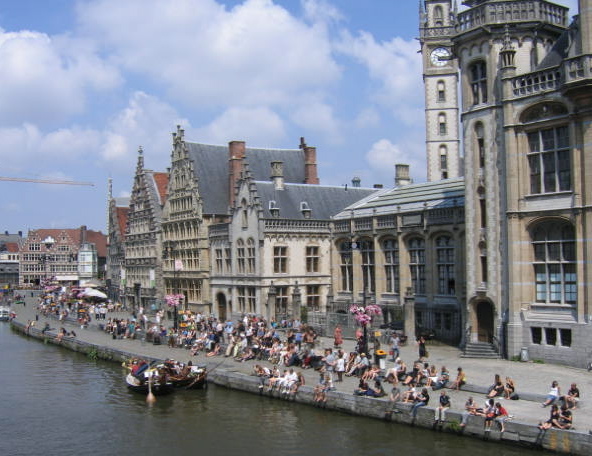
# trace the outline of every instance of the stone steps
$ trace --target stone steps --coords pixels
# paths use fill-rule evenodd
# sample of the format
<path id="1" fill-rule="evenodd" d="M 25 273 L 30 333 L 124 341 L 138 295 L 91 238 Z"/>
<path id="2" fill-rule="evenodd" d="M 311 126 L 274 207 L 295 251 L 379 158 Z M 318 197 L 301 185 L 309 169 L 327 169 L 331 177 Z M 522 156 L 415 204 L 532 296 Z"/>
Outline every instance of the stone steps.
<path id="1" fill-rule="evenodd" d="M 467 343 L 463 352 L 461 356 L 463 358 L 478 358 L 495 359 L 499 359 L 500 355 L 496 352 L 492 344 L 480 342 L 478 343 Z"/>

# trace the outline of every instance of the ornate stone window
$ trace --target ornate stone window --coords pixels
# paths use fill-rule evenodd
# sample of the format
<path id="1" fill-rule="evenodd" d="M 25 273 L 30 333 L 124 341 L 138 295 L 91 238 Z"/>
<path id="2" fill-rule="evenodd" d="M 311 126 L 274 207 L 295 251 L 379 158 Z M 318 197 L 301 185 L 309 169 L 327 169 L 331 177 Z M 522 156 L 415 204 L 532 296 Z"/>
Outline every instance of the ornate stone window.
<path id="1" fill-rule="evenodd" d="M 438 294 L 443 295 L 455 295 L 455 261 L 454 240 L 449 236 L 441 236 L 436 239 L 436 254 L 438 281 Z"/>
<path id="2" fill-rule="evenodd" d="M 287 273 L 287 265 L 288 259 L 287 255 L 288 251 L 288 246 L 275 246 L 273 251 L 274 253 L 274 273 Z"/>
<path id="3" fill-rule="evenodd" d="M 528 141 L 529 147 L 528 160 L 530 168 L 530 190 L 531 194 L 551 193 L 571 190 L 571 164 L 569 138 L 567 125 L 558 127 L 544 129 L 528 133 Z"/>
<path id="4" fill-rule="evenodd" d="M 373 242 L 370 240 L 362 240 L 359 244 L 362 262 L 361 269 L 362 267 L 363 289 L 371 292 L 375 292 L 375 255 Z"/>
<path id="5" fill-rule="evenodd" d="M 247 241 L 247 274 L 254 274 L 256 270 L 256 258 L 255 243 L 253 239 L 249 238 Z"/>
<path id="6" fill-rule="evenodd" d="M 382 245 L 384 257 L 384 267 L 386 282 L 386 293 L 400 293 L 399 256 L 398 243 L 396 239 L 388 239 L 382 242 Z"/>
<path id="7" fill-rule="evenodd" d="M 320 285 L 309 285 L 306 287 L 307 299 L 307 306 L 309 310 L 318 311 L 320 308 Z"/>
<path id="8" fill-rule="evenodd" d="M 407 245 L 409 254 L 409 264 L 412 286 L 413 290 L 416 295 L 425 295 L 426 291 L 425 284 L 426 279 L 425 276 L 425 241 L 421 238 L 413 238 L 409 240 Z"/>
<path id="9" fill-rule="evenodd" d="M 341 280 L 341 291 L 351 292 L 352 290 L 353 277 L 352 260 L 352 256 L 351 243 L 347 241 L 343 241 L 339 243 L 340 266 Z"/>
<path id="10" fill-rule="evenodd" d="M 244 274 L 246 270 L 245 263 L 245 251 L 244 242 L 242 239 L 238 239 L 237 242 L 237 272 L 240 274 Z"/>
<path id="11" fill-rule="evenodd" d="M 566 223 L 558 223 L 554 221 L 548 221 L 539 223 L 532 233 L 532 243 L 534 254 L 534 267 L 536 287 L 536 302 L 547 304 L 575 305 L 577 300 L 575 234 L 573 227 Z"/>
<path id="12" fill-rule="evenodd" d="M 319 246 L 306 246 L 306 273 L 314 273 L 319 272 Z"/>
<path id="13" fill-rule="evenodd" d="M 478 61 L 469 66 L 469 74 L 472 97 L 472 104 L 476 105 L 488 102 L 487 81 L 486 65 L 484 61 Z"/>

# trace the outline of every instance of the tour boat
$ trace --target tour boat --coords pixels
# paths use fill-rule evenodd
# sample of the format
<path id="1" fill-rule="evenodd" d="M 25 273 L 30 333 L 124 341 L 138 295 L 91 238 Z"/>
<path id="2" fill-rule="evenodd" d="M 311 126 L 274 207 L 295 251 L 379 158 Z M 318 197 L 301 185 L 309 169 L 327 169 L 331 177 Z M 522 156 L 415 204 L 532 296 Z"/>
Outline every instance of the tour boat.
<path id="1" fill-rule="evenodd" d="M 0 309 L 0 321 L 9 321 L 10 317 L 10 308 L 5 306 L 1 306 Z"/>

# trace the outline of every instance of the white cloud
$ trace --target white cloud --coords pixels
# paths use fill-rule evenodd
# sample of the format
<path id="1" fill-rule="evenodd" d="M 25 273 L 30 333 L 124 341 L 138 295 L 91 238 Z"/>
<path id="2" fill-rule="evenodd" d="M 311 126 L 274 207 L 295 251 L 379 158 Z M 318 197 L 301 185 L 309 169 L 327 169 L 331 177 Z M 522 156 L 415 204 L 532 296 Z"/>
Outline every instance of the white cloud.
<path id="1" fill-rule="evenodd" d="M 416 41 L 407 41 L 396 36 L 391 41 L 380 43 L 376 42 L 373 36 L 366 32 L 360 32 L 357 36 L 353 36 L 348 32 L 342 32 L 340 41 L 336 43 L 336 48 L 344 54 L 352 57 L 362 64 L 366 66 L 370 76 L 377 84 L 373 91 L 374 100 L 397 111 L 402 107 L 409 105 L 414 106 L 423 106 L 424 102 L 423 92 L 421 58 L 417 52 L 419 48 Z"/>
<path id="2" fill-rule="evenodd" d="M 312 99 L 308 102 L 302 103 L 292 114 L 292 119 L 296 125 L 309 131 L 318 133 L 324 136 L 331 143 L 341 143 L 343 139 L 339 122 L 336 118 L 332 106 L 323 102 Z"/>
<path id="3" fill-rule="evenodd" d="M 246 108 L 242 107 L 231 107 L 226 110 L 209 124 L 196 129 L 196 137 L 194 141 L 216 144 L 225 144 L 233 140 L 245 140 L 248 146 L 258 147 L 271 146 L 280 146 L 285 139 L 285 125 L 279 115 L 267 107 Z"/>
<path id="4" fill-rule="evenodd" d="M 288 104 L 301 92 L 327 86 L 339 77 L 340 70 L 332 57 L 329 39 L 323 27 L 310 26 L 290 15 L 285 9 L 269 0 L 248 0 L 229 10 L 212 0 L 180 0 L 173 2 L 166 0 L 96 0 L 79 6 L 81 32 L 102 42 L 121 66 L 150 78 L 162 85 L 177 99 L 188 104 L 245 106 L 278 105 Z"/>
<path id="5" fill-rule="evenodd" d="M 7 33 L 0 29 L 0 117 L 0 122 L 5 125 L 17 126 L 27 122 L 39 125 L 54 125 L 70 116 L 82 113 L 86 106 L 88 89 L 101 90 L 113 88 L 121 82 L 116 70 L 96 56 L 92 48 L 83 41 L 60 37 L 54 38 L 41 33 L 26 31 Z"/>
<path id="6" fill-rule="evenodd" d="M 418 148 L 417 141 L 410 140 L 413 138 L 405 138 L 404 145 L 392 143 L 389 139 L 382 139 L 374 143 L 370 149 L 366 154 L 366 159 L 369 165 L 378 176 L 389 179 L 391 183 L 395 172 L 395 164 L 410 164 L 410 173 L 416 182 L 425 180 L 425 163 L 424 152 L 420 144 Z"/>
<path id="7" fill-rule="evenodd" d="M 305 17 L 313 23 L 329 23 L 342 21 L 344 18 L 343 14 L 333 5 L 327 1 L 323 0 L 301 0 L 304 11 Z"/>

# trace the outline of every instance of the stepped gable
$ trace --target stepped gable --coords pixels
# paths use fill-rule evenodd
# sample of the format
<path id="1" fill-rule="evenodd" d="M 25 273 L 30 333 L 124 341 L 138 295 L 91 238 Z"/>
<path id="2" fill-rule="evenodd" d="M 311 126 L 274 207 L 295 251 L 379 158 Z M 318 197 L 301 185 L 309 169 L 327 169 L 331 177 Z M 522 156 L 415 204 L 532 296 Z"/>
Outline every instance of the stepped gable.
<path id="1" fill-rule="evenodd" d="M 269 202 L 274 201 L 275 207 L 279 208 L 279 219 L 306 219 L 303 213 L 301 203 L 305 202 L 310 210 L 310 219 L 328 220 L 334 215 L 349 205 L 377 192 L 375 189 L 332 186 L 326 186 L 285 183 L 283 189 L 278 190 L 272 182 L 262 182 L 256 181 L 257 195 L 260 199 L 264 218 L 272 218 Z"/>
<path id="2" fill-rule="evenodd" d="M 209 145 L 197 143 L 185 142 L 190 159 L 194 162 L 194 172 L 198 181 L 200 195 L 203 201 L 203 212 L 207 214 L 228 214 L 229 192 L 235 189 L 228 189 L 228 181 L 229 169 L 228 158 L 229 150 L 228 146 Z M 305 179 L 304 151 L 299 149 L 272 149 L 252 148 L 246 147 L 243 164 L 248 163 L 251 176 L 256 180 L 267 180 L 269 176 L 269 163 L 273 161 L 281 161 L 285 164 L 285 182 L 303 183 Z"/>

